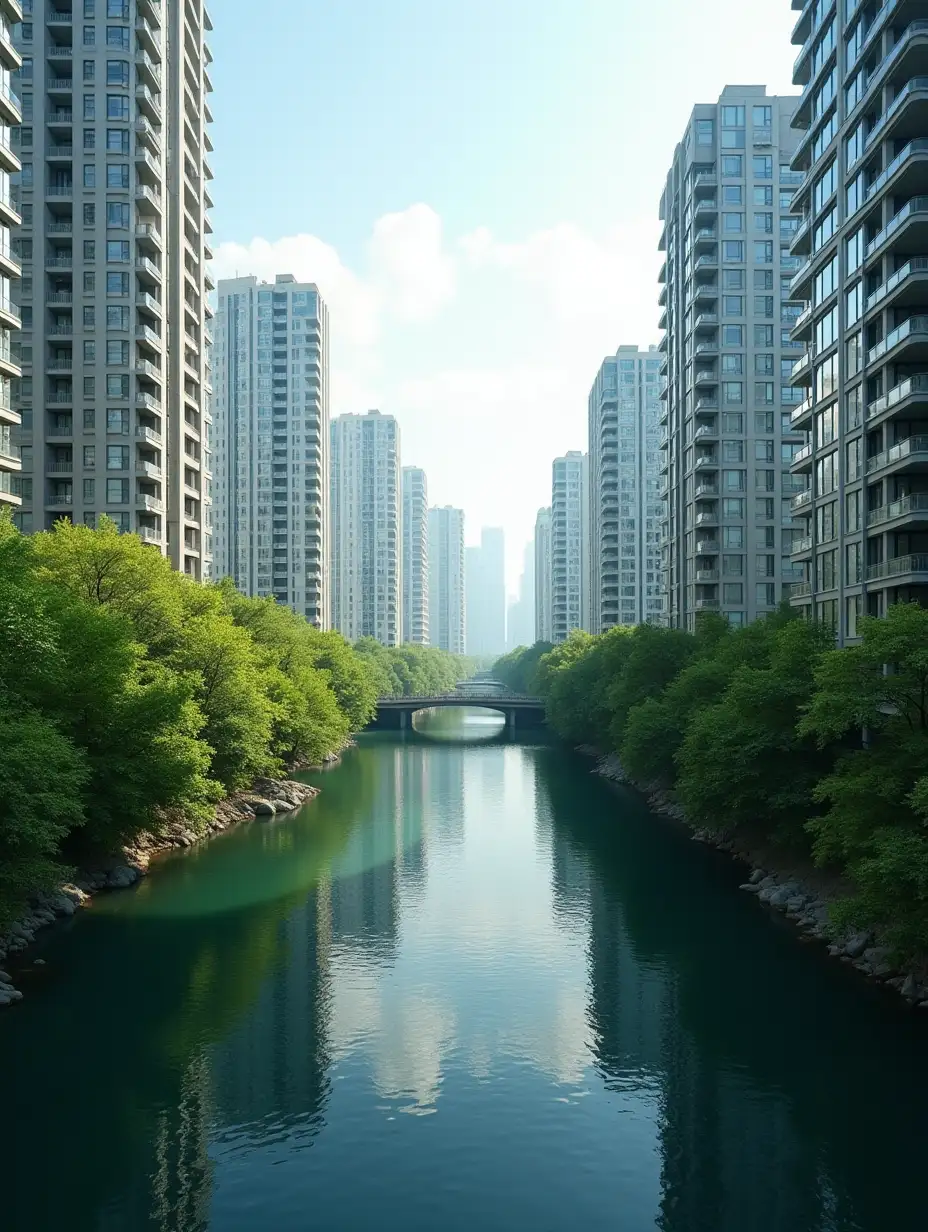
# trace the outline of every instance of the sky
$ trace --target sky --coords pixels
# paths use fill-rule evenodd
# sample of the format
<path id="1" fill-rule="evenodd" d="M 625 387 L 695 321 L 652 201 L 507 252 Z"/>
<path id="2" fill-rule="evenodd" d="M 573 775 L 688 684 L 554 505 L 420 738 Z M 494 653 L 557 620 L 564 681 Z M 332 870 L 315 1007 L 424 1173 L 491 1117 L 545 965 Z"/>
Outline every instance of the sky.
<path id="1" fill-rule="evenodd" d="M 332 415 L 378 408 L 400 423 L 402 462 L 427 471 L 430 503 L 463 507 L 467 542 L 478 542 L 482 525 L 504 526 L 509 590 L 514 592 L 538 508 L 550 503 L 551 460 L 571 449 L 586 449 L 586 399 L 601 362 L 620 345 L 657 343 L 658 199 L 694 103 L 715 101 L 725 84 L 765 83 L 771 93 L 792 93 L 790 31 L 796 17 L 787 0 L 417 0 L 272 0 L 257 9 L 245 0 L 212 0 L 214 276 L 294 274 L 317 283 L 330 311 Z"/>

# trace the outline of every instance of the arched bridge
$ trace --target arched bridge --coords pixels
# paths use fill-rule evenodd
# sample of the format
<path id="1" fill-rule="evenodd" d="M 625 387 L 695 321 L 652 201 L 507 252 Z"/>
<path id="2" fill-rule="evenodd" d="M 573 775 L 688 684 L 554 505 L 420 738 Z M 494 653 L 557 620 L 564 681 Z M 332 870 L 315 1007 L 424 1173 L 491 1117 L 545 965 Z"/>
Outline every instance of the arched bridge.
<path id="1" fill-rule="evenodd" d="M 544 699 L 529 696 L 500 694 L 489 690 L 483 693 L 473 690 L 443 694 L 403 697 L 385 697 L 378 699 L 376 715 L 370 726 L 382 730 L 404 730 L 411 726 L 413 715 L 419 711 L 437 708 L 473 708 L 490 709 L 503 714 L 509 731 L 525 727 L 537 727 L 545 722 Z"/>

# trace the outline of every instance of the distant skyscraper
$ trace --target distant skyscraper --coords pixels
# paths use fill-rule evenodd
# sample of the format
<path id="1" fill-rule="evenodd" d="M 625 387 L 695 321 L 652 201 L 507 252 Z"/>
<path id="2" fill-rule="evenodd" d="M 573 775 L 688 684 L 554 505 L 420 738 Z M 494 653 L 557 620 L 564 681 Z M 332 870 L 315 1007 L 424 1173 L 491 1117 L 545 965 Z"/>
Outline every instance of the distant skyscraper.
<path id="1" fill-rule="evenodd" d="M 535 641 L 535 542 L 532 538 L 525 547 L 523 569 L 520 579 L 518 597 L 509 605 L 507 629 L 507 649 L 511 650 L 521 646 L 529 646 Z"/>
<path id="2" fill-rule="evenodd" d="M 214 470 L 214 570 L 217 577 L 229 576 L 246 595 L 273 595 L 319 628 L 328 628 L 330 613 L 329 578 L 329 454 L 328 311 L 314 284 L 296 282 L 290 275 L 278 275 L 273 285 L 248 277 L 219 281 L 216 326 L 213 448 Z"/>
<path id="3" fill-rule="evenodd" d="M 414 467 L 403 467 L 402 474 L 403 512 L 402 517 L 403 547 L 403 637 L 406 642 L 425 645 L 429 645 L 429 542 L 427 480 L 424 470 Z"/>
<path id="4" fill-rule="evenodd" d="M 662 558 L 668 624 L 692 630 L 699 612 L 720 611 L 736 627 L 772 611 L 801 571 L 789 562 L 795 532 L 790 498 L 806 481 L 790 474 L 790 461 L 803 442 L 790 413 L 803 393 L 792 377 L 798 344 L 791 339 L 791 326 L 802 310 L 790 281 L 800 261 L 789 246 L 800 220 L 791 211 L 797 177 L 790 164 L 800 140 L 789 124 L 799 98 L 770 96 L 763 85 L 727 86 L 717 103 L 697 104 L 677 147 L 659 206 L 663 229 L 659 244 L 667 259 L 659 272 L 663 366 L 667 379 L 661 470 L 667 476 Z M 833 100 L 834 80 L 828 76 L 814 106 L 825 112 Z M 830 24 L 823 32 L 821 69 L 827 65 L 833 34 Z M 822 148 L 836 146 L 828 119 L 817 134 Z M 822 300 L 839 288 L 830 281 L 816 292 Z M 823 204 L 833 195 L 829 179 L 819 189 Z M 844 199 L 843 179 L 836 173 L 834 186 Z M 836 225 L 830 213 L 825 224 L 829 237 Z"/>
<path id="5" fill-rule="evenodd" d="M 536 519 L 534 542 L 534 592 L 535 600 L 534 605 L 535 641 L 553 642 L 552 581 L 552 540 L 551 508 L 539 509 Z"/>
<path id="6" fill-rule="evenodd" d="M 572 630 L 589 628 L 588 493 L 588 456 L 578 451 L 571 451 L 565 456 L 554 460 L 552 471 L 551 544 L 552 641 L 563 642 Z"/>
<path id="7" fill-rule="evenodd" d="M 506 639 L 505 543 L 503 530 L 499 528 L 483 528 L 481 534 L 481 546 L 467 548 L 466 565 L 466 602 L 467 654 L 480 656 L 499 655 L 505 652 Z"/>
<path id="8" fill-rule="evenodd" d="M 402 641 L 400 440 L 397 422 L 392 416 L 373 410 L 364 415 L 343 415 L 332 421 L 331 439 L 332 593 L 332 623 L 350 642 L 366 635 L 388 645 L 396 645 Z"/>
<path id="9" fill-rule="evenodd" d="M 660 539 L 662 508 L 659 490 L 660 355 L 654 345 L 646 353 L 633 346 L 620 346 L 615 357 L 604 359 L 589 396 L 590 550 L 591 593 L 590 630 L 596 634 L 619 624 L 659 623 L 662 614 Z"/>
<path id="10" fill-rule="evenodd" d="M 465 591 L 464 514 L 462 510 L 446 506 L 429 509 L 429 624 L 431 645 L 458 654 L 464 654 L 466 645 Z"/>

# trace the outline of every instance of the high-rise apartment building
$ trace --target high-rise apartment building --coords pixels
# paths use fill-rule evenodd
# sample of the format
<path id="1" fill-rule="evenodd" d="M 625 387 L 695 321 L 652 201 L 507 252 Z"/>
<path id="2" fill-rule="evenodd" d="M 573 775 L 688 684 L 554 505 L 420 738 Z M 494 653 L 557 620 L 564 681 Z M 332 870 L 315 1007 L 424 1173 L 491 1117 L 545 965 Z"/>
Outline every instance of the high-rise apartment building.
<path id="1" fill-rule="evenodd" d="M 535 542 L 532 538 L 526 545 L 523 558 L 523 569 L 520 577 L 518 595 L 509 605 L 507 616 L 507 650 L 530 645 L 535 641 Z"/>
<path id="2" fill-rule="evenodd" d="M 368 635 L 388 646 L 402 643 L 402 562 L 400 450 L 399 428 L 394 417 L 372 410 L 363 415 L 343 415 L 331 421 L 331 533 L 332 625 L 350 641 Z"/>
<path id="3" fill-rule="evenodd" d="M 210 53 L 205 40 L 212 23 L 201 0 L 80 0 L 35 0 L 19 29 L 23 120 L 19 133 L 21 168 L 16 200 L 23 220 L 15 241 L 22 258 L 23 375 L 20 390 L 24 471 L 20 520 L 25 530 L 41 530 L 63 517 L 93 525 L 102 513 L 165 553 L 176 568 L 195 578 L 209 577 L 211 554 L 210 500 L 209 275 L 209 135 Z"/>
<path id="4" fill-rule="evenodd" d="M 219 281 L 213 368 L 214 575 L 231 577 L 239 589 L 249 595 L 272 595 L 321 629 L 329 626 L 329 441 L 328 312 L 315 284 L 298 283 L 291 275 L 278 275 L 273 285 L 250 277 Z"/>
<path id="5" fill-rule="evenodd" d="M 20 326 L 19 312 L 11 298 L 11 282 L 17 279 L 21 272 L 19 262 L 11 255 L 10 228 L 19 223 L 20 217 L 12 203 L 10 191 L 10 173 L 19 173 L 21 164 L 10 143 L 11 126 L 19 124 L 21 119 L 19 102 L 11 87 L 11 74 L 20 68 L 21 59 L 12 42 L 12 24 L 22 19 L 21 6 L 13 0 L 0 0 L 0 145 L 0 508 L 20 505 L 22 488 L 19 444 L 14 442 L 14 429 L 18 441 L 21 437 L 19 412 L 12 394 L 12 382 L 20 377 L 18 349 L 13 347 L 13 336 Z"/>
<path id="6" fill-rule="evenodd" d="M 430 644 L 456 654 L 464 654 L 466 643 L 464 514 L 461 509 L 445 506 L 430 508 L 429 513 L 429 616 Z"/>
<path id="7" fill-rule="evenodd" d="M 791 282 L 797 262 L 789 247 L 799 222 L 791 206 L 799 175 L 790 167 L 798 138 L 789 125 L 796 98 L 768 96 L 764 86 L 728 86 L 716 104 L 696 105 L 675 155 L 661 200 L 662 233 L 659 246 L 667 255 L 659 275 L 665 408 L 661 417 L 665 506 L 662 547 L 666 613 L 671 626 L 692 629 L 699 611 L 720 611 L 736 626 L 773 610 L 796 573 L 790 561 L 793 535 L 790 501 L 796 485 L 790 471 L 792 456 L 801 443 L 789 413 L 802 396 L 791 375 L 796 352 L 790 329 L 800 311 Z"/>
<path id="8" fill-rule="evenodd" d="M 506 641 L 505 542 L 503 528 L 482 528 L 480 545 L 466 548 L 466 604 L 467 654 L 479 656 L 498 655 L 505 653 Z"/>
<path id="9" fill-rule="evenodd" d="M 552 548 L 551 507 L 539 509 L 536 517 L 534 541 L 534 597 L 535 641 L 552 642 L 553 638 Z"/>
<path id="10" fill-rule="evenodd" d="M 618 624 L 660 623 L 662 617 L 661 540 L 662 509 L 659 470 L 661 358 L 655 345 L 643 352 L 632 346 L 620 346 L 615 356 L 604 359 L 588 399 L 590 506 L 590 630 L 599 634 Z"/>
<path id="11" fill-rule="evenodd" d="M 402 467 L 402 522 L 403 544 L 402 571 L 403 593 L 403 637 L 406 642 L 423 645 L 429 645 L 429 532 L 427 479 L 424 470 L 414 467 Z"/>
<path id="12" fill-rule="evenodd" d="M 551 551 L 552 639 L 555 643 L 564 641 L 573 629 L 589 629 L 590 582 L 589 563 L 589 485 L 588 454 L 572 451 L 554 461 L 552 471 Z"/>
<path id="13" fill-rule="evenodd" d="M 791 167 L 800 184 L 792 205 L 803 214 L 790 251 L 799 264 L 790 292 L 808 304 L 794 325 L 793 338 L 808 345 L 791 378 L 808 395 L 793 411 L 792 427 L 805 432 L 805 443 L 793 459 L 792 471 L 804 488 L 793 499 L 793 515 L 803 520 L 791 556 L 803 572 L 790 598 L 805 614 L 833 626 L 839 644 L 856 639 L 861 615 L 884 615 L 889 605 L 906 600 L 928 603 L 928 219 L 928 121 L 924 110 L 926 3 L 854 3 L 850 0 L 801 4 L 792 37 L 800 46 L 793 78 L 803 89 L 792 117 L 798 140 Z"/>

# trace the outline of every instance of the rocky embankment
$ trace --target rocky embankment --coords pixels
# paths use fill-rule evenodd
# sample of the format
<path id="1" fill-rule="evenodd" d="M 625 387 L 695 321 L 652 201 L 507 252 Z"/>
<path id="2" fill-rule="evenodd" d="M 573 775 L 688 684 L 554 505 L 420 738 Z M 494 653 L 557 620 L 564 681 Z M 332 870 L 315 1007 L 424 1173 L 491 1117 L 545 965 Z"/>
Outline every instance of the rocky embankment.
<path id="1" fill-rule="evenodd" d="M 855 968 L 868 978 L 894 990 L 912 1005 L 928 1011 L 928 977 L 924 973 L 906 969 L 895 961 L 890 948 L 880 944 L 872 932 L 841 932 L 831 921 L 829 909 L 840 895 L 825 893 L 820 885 L 811 885 L 801 877 L 784 870 L 771 871 L 762 867 L 753 867 L 748 880 L 741 884 L 740 889 L 757 897 L 759 903 L 786 916 L 801 933 L 826 945 L 829 955 Z M 686 817 L 681 807 L 664 791 L 643 789 L 626 775 L 616 755 L 603 756 L 599 751 L 582 745 L 579 752 L 596 758 L 595 773 L 611 781 L 625 784 L 643 792 L 654 811 L 685 823 Z M 692 834 L 693 839 L 715 847 L 748 864 L 753 864 L 751 854 L 723 835 L 697 829 Z"/>
<path id="2" fill-rule="evenodd" d="M 132 887 L 145 875 L 153 857 L 176 848 L 189 847 L 244 821 L 259 819 L 269 821 L 277 815 L 294 811 L 318 794 L 318 789 L 294 780 L 259 779 L 249 791 L 234 794 L 217 805 L 213 819 L 201 830 L 195 830 L 182 818 L 167 821 L 157 832 L 141 836 L 133 845 L 114 856 L 83 869 L 70 881 L 49 892 L 38 893 L 31 898 L 29 913 L 9 927 L 0 937 L 0 964 L 24 952 L 40 930 L 74 915 L 77 910 L 89 904 L 95 893 Z M 0 1008 L 22 1000 L 22 995 L 6 970 L 0 970 Z"/>

